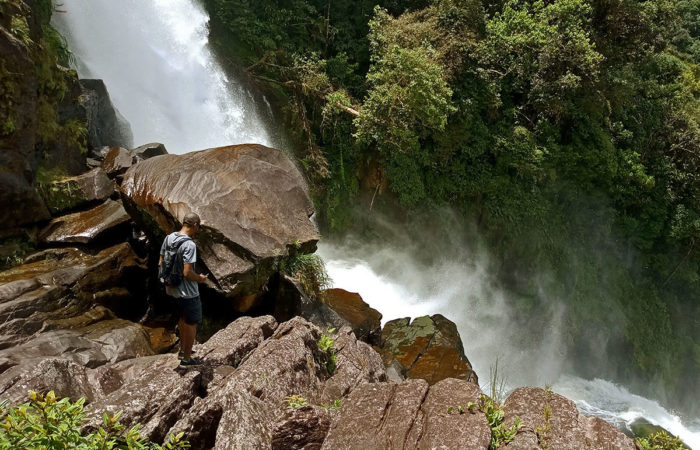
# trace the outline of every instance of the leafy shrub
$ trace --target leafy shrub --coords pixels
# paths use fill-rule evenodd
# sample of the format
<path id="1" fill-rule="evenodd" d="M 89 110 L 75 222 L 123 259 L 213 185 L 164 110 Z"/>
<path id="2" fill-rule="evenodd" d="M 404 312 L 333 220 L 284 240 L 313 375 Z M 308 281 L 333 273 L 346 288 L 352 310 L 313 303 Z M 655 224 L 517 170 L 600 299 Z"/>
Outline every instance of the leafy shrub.
<path id="1" fill-rule="evenodd" d="M 127 430 L 118 420 L 121 412 L 111 417 L 104 413 L 103 424 L 96 433 L 86 434 L 80 430 L 85 418 L 83 408 L 85 397 L 73 402 L 68 398 L 58 399 L 52 390 L 45 395 L 30 391 L 29 402 L 7 410 L 5 402 L 0 407 L 0 449 L 61 449 L 76 448 L 89 450 L 98 449 L 172 449 L 189 447 L 189 443 L 182 439 L 183 433 L 170 436 L 169 442 L 162 446 L 139 438 L 139 424 Z"/>
<path id="2" fill-rule="evenodd" d="M 684 450 L 687 448 L 679 438 L 670 435 L 664 431 L 660 431 L 645 438 L 638 439 L 637 442 L 643 450 Z"/>
<path id="3" fill-rule="evenodd" d="M 322 291 L 330 286 L 331 279 L 326 271 L 324 262 L 318 255 L 312 254 L 305 254 L 299 253 L 299 243 L 295 242 L 291 247 L 289 251 L 289 255 L 281 260 L 279 264 L 279 268 L 280 272 L 298 279 L 305 293 L 311 297 L 320 300 L 322 296 Z"/>

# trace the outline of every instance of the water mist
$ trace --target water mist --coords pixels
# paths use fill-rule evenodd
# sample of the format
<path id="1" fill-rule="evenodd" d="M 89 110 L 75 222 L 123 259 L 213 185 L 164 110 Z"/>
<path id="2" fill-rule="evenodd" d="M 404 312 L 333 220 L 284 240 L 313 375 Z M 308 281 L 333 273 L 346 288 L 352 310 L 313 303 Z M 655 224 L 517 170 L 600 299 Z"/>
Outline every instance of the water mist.
<path id="1" fill-rule="evenodd" d="M 208 15 L 195 0 L 63 0 L 60 12 L 53 13 L 53 23 L 65 37 L 76 58 L 77 69 L 81 78 L 99 78 L 104 80 L 114 105 L 131 124 L 136 146 L 152 141 L 163 142 L 170 153 L 180 153 L 229 144 L 256 143 L 275 146 L 275 142 L 256 107 L 251 94 L 236 81 L 225 74 L 208 48 Z"/>

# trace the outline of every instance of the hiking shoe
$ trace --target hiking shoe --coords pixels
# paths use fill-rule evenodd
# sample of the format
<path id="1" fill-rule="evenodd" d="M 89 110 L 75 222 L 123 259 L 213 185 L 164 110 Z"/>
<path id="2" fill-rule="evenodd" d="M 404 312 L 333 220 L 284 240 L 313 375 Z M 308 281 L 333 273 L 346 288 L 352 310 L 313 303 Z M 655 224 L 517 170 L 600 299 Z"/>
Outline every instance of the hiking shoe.
<path id="1" fill-rule="evenodd" d="M 191 366 L 202 365 L 203 361 L 199 358 L 191 357 L 189 360 L 183 359 L 180 362 L 180 366 Z"/>

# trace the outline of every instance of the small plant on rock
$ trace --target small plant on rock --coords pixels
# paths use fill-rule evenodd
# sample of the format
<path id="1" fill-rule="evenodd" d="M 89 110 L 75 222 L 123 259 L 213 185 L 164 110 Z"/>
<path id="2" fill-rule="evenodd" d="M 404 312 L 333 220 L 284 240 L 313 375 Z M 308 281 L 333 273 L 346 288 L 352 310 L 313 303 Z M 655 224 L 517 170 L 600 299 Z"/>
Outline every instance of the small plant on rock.
<path id="1" fill-rule="evenodd" d="M 336 360 L 335 339 L 325 333 L 319 340 L 317 344 L 319 349 L 322 353 L 321 354 L 321 362 L 326 369 L 329 374 L 332 374 L 334 372 L 336 365 Z M 327 332 L 332 333 L 336 330 L 335 329 L 331 329 Z"/>
<path id="2" fill-rule="evenodd" d="M 301 244 L 295 240 L 288 249 L 289 255 L 279 260 L 279 271 L 298 280 L 306 295 L 317 300 L 322 300 L 322 291 L 330 286 L 331 280 L 326 271 L 325 265 L 322 259 L 318 255 L 300 253 Z"/>
<path id="3" fill-rule="evenodd" d="M 337 411 L 341 408 L 343 399 L 341 398 L 339 399 L 335 399 L 332 404 L 321 404 L 322 407 L 327 409 L 331 411 Z"/>
<path id="4" fill-rule="evenodd" d="M 516 435 L 522 425 L 518 417 L 515 418 L 515 423 L 510 427 L 505 427 L 503 423 L 505 414 L 502 405 L 496 402 L 487 395 L 482 395 L 478 403 L 469 402 L 466 409 L 471 413 L 475 413 L 477 409 L 481 411 L 485 414 L 491 430 L 491 436 L 490 449 L 495 449 L 511 441 Z M 464 410 L 458 405 L 457 413 L 462 414 Z"/>
<path id="5" fill-rule="evenodd" d="M 104 413 L 103 422 L 96 433 L 84 434 L 81 430 L 85 417 L 83 410 L 84 397 L 72 403 L 69 398 L 58 399 L 52 390 L 45 395 L 30 391 L 29 403 L 8 409 L 5 402 L 0 407 L 0 448 L 41 449 L 56 449 L 79 448 L 88 450 L 117 449 L 164 449 L 189 448 L 189 443 L 183 439 L 183 433 L 169 436 L 169 442 L 162 446 L 139 438 L 139 424 L 127 430 L 119 421 L 120 412 L 111 417 Z"/>
<path id="6" fill-rule="evenodd" d="M 287 403 L 287 409 L 294 409 L 308 405 L 308 401 L 305 398 L 298 395 L 292 395 L 285 398 L 285 402 Z"/>

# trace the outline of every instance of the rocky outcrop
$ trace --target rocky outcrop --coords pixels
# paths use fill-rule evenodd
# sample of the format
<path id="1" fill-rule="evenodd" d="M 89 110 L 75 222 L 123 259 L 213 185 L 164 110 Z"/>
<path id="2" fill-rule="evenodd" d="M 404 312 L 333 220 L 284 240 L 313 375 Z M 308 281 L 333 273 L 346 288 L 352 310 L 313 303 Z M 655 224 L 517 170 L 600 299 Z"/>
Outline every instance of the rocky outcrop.
<path id="1" fill-rule="evenodd" d="M 111 147 L 106 154 L 102 163 L 102 167 L 110 177 L 116 177 L 125 173 L 134 163 L 134 158 L 130 151 L 125 148 L 119 147 Z"/>
<path id="2" fill-rule="evenodd" d="M 409 380 L 403 383 L 367 384 L 353 391 L 344 402 L 339 414 L 335 417 L 322 449 L 348 448 L 377 449 L 395 448 L 400 449 L 432 448 L 457 449 L 489 449 L 491 430 L 484 414 L 456 413 L 456 406 L 477 402 L 482 393 L 477 385 L 462 380 L 446 379 L 432 386 L 423 380 Z"/>
<path id="3" fill-rule="evenodd" d="M 53 219 L 40 234 L 40 240 L 47 244 L 86 244 L 98 239 L 109 233 L 114 237 L 115 228 L 126 225 L 130 221 L 130 217 L 123 208 L 121 202 L 109 200 L 108 201 L 90 210 L 75 213 Z"/>
<path id="4" fill-rule="evenodd" d="M 90 148 L 98 148 L 104 146 L 114 146 L 129 147 L 133 146 L 133 135 L 129 123 L 119 112 L 112 103 L 104 82 L 98 79 L 83 79 L 79 81 L 82 89 L 80 100 L 81 106 L 85 109 L 87 118 L 87 143 Z"/>
<path id="5" fill-rule="evenodd" d="M 463 345 L 455 324 L 439 314 L 438 315 L 418 317 L 411 322 L 410 318 L 398 319 L 387 322 L 382 331 L 380 352 L 387 367 L 401 377 L 425 379 L 431 384 L 435 383 L 446 378 L 455 378 L 478 383 L 478 378 L 464 352 Z"/>
<path id="6" fill-rule="evenodd" d="M 37 182 L 48 183 L 57 178 L 78 174 L 86 169 L 86 154 L 89 146 L 131 144 L 115 135 L 113 128 L 118 113 L 112 107 L 103 83 L 97 79 L 79 82 L 76 72 L 61 66 L 52 46 L 44 41 L 44 30 L 50 29 L 50 10 L 42 9 L 37 2 L 18 0 L 0 3 L 0 58 L 3 62 L 0 71 L 0 166 L 0 229 L 22 226 L 48 219 L 50 210 L 54 214 L 67 210 L 61 203 L 46 205 L 37 189 Z M 118 127 L 123 131 L 128 127 L 122 121 Z"/>
<path id="7" fill-rule="evenodd" d="M 328 289 L 323 292 L 323 299 L 324 303 L 337 313 L 352 329 L 358 339 L 371 343 L 376 344 L 380 343 L 381 331 L 381 321 L 382 315 L 377 311 L 364 302 L 359 294 L 335 288 L 337 289 Z"/>
<path id="8" fill-rule="evenodd" d="M 157 156 L 168 154 L 168 153 L 165 147 L 162 143 L 149 143 L 130 150 L 131 155 L 135 158 L 136 162 L 138 162 Z"/>
<path id="9" fill-rule="evenodd" d="M 317 228 L 309 218 L 314 211 L 304 179 L 289 157 L 284 152 L 259 145 L 238 145 L 194 152 L 183 155 L 162 155 L 141 162 L 126 172 L 121 188 L 125 206 L 135 220 L 152 235 L 159 238 L 176 228 L 188 212 L 196 212 L 202 219 L 202 228 L 196 239 L 199 257 L 211 274 L 214 289 L 222 294 L 237 298 L 260 293 L 274 270 L 274 261 L 288 254 L 288 248 L 292 246 L 303 252 L 313 251 L 319 236 Z M 247 309 L 256 303 L 247 302 L 238 309 Z"/>
<path id="10" fill-rule="evenodd" d="M 145 268 L 127 244 L 119 244 L 92 255 L 73 248 L 48 250 L 29 258 L 26 264 L 0 273 L 0 365 L 3 369 L 25 363 L 36 363 L 35 359 L 71 353 L 73 359 L 85 365 L 94 365 L 150 353 L 145 343 L 148 339 L 141 327 L 127 321 L 119 320 L 110 312 L 102 308 L 95 309 L 96 300 L 110 298 L 105 294 L 120 288 L 125 290 L 128 296 L 121 305 L 108 305 L 118 312 L 126 310 L 132 314 L 144 309 L 141 285 Z M 126 288 L 133 289 L 131 294 Z M 123 348 L 124 344 L 132 348 Z"/>
<path id="11" fill-rule="evenodd" d="M 636 449 L 635 442 L 617 429 L 603 420 L 593 417 L 587 417 L 580 414 L 574 402 L 549 390 L 531 387 L 523 387 L 515 390 L 505 402 L 505 416 L 504 425 L 510 428 L 518 417 L 522 426 L 515 438 L 507 445 L 508 449 L 554 448 L 565 450 L 593 449 L 600 450 Z"/>
<path id="12" fill-rule="evenodd" d="M 45 183 L 39 185 L 39 191 L 45 203 L 51 214 L 55 216 L 62 213 L 106 200 L 115 190 L 115 186 L 102 169 L 96 168 L 95 169 L 74 177 L 69 177 L 61 178 Z"/>
<path id="13" fill-rule="evenodd" d="M 488 449 L 491 438 L 491 429 L 484 412 L 469 409 L 469 403 L 479 404 L 482 393 L 477 384 L 449 377 L 431 385 L 424 380 L 414 379 L 399 383 L 387 382 L 381 358 L 370 346 L 356 339 L 349 326 L 333 335 L 337 367 L 329 371 L 326 357 L 317 344 L 323 333 L 314 325 L 299 317 L 278 325 L 270 315 L 256 318 L 244 317 L 234 322 L 194 349 L 205 360 L 204 365 L 186 369 L 179 367 L 176 354 L 137 357 L 90 368 L 62 355 L 44 360 L 30 366 L 16 366 L 0 374 L 0 396 L 14 404 L 25 401 L 28 389 L 43 391 L 53 389 L 61 396 L 88 399 L 86 428 L 92 430 L 99 426 L 104 412 L 111 414 L 122 411 L 120 418 L 127 427 L 141 422 L 141 436 L 154 441 L 165 441 L 170 433 L 183 432 L 194 449 L 222 448 L 370 449 L 399 448 Z M 635 448 L 628 437 L 601 420 L 580 415 L 572 402 L 551 392 L 533 388 L 522 388 L 515 391 L 506 402 L 504 427 L 512 427 L 517 416 L 523 425 L 507 448 L 581 448 L 602 449 Z"/>

